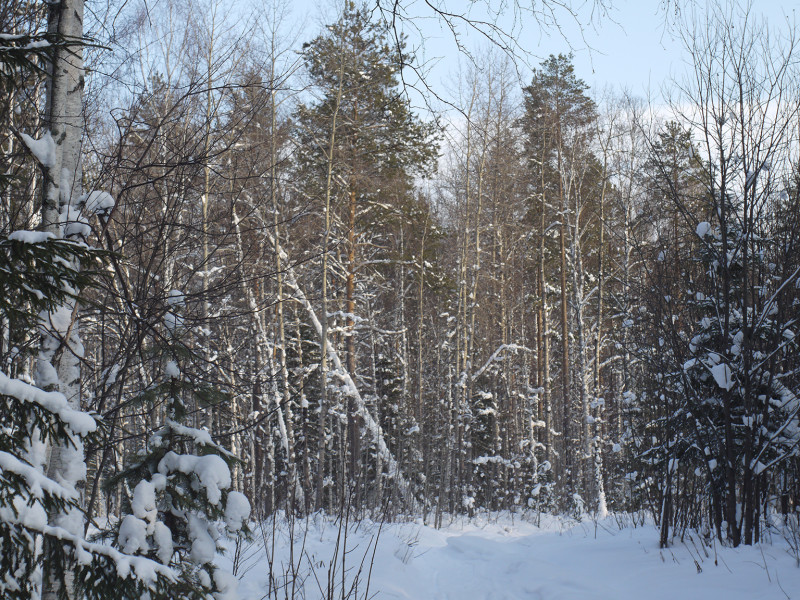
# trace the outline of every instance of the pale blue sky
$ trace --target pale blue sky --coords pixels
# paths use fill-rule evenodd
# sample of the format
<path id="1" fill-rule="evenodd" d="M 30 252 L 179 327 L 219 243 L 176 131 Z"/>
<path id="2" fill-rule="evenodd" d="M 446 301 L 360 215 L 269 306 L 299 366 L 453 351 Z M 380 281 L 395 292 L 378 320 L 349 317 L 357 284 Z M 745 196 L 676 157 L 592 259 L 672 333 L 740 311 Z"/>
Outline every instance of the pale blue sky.
<path id="1" fill-rule="evenodd" d="M 498 25 L 513 32 L 514 39 L 521 49 L 530 53 L 529 64 L 535 66 L 550 54 L 574 52 L 575 73 L 597 92 L 605 87 L 626 88 L 635 95 L 644 96 L 649 92 L 654 99 L 658 97 L 660 88 L 673 76 L 680 78 L 685 68 L 686 55 L 681 42 L 667 29 L 662 0 L 611 0 L 613 6 L 609 13 L 600 17 L 590 12 L 592 1 L 587 0 L 576 21 L 563 11 L 555 14 L 561 32 L 551 24 L 540 27 L 532 17 L 524 15 L 515 22 L 513 13 L 504 15 Z M 415 44 L 424 38 L 424 57 L 435 65 L 428 76 L 428 84 L 441 91 L 458 66 L 459 54 L 450 31 L 434 18 L 423 0 L 408 0 L 404 3 L 409 16 L 414 15 L 413 27 L 418 31 L 411 31 L 410 40 Z M 324 0 L 297 0 L 293 11 L 307 20 L 301 37 L 310 39 L 318 29 L 320 22 L 329 22 L 334 13 L 331 2 Z M 796 11 L 792 2 L 777 0 L 753 0 L 753 15 L 763 14 L 772 29 L 780 27 L 787 17 L 794 20 Z M 453 13 L 468 8 L 473 18 L 488 18 L 484 5 L 497 6 L 500 0 L 448 0 L 444 3 Z M 488 45 L 485 39 L 464 29 L 462 41 L 466 47 L 475 50 Z M 679 0 L 686 16 L 692 8 L 699 13 L 704 12 L 707 0 Z M 530 73 L 524 65 L 519 72 L 525 84 L 529 79 Z M 522 4 L 541 4 L 540 0 L 518 0 Z"/>
<path id="2" fill-rule="evenodd" d="M 575 50 L 575 67 L 579 74 L 593 89 L 609 85 L 626 87 L 635 94 L 644 96 L 649 88 L 653 94 L 673 76 L 679 78 L 685 69 L 688 58 L 682 43 L 666 26 L 665 15 L 659 8 L 660 2 L 656 0 L 614 0 L 614 9 L 598 28 L 584 28 L 586 40 L 594 50 L 590 52 L 581 41 L 579 27 L 573 26 L 567 34 Z M 791 20 L 795 18 L 794 2 L 775 0 L 754 0 L 752 16 L 765 18 L 771 30 L 785 26 L 787 17 Z M 547 54 L 568 51 L 566 43 L 553 40 L 554 44 Z M 696 10 L 700 15 L 707 5 L 704 0 L 696 0 Z M 691 9 L 691 0 L 684 0 L 683 5 Z"/>

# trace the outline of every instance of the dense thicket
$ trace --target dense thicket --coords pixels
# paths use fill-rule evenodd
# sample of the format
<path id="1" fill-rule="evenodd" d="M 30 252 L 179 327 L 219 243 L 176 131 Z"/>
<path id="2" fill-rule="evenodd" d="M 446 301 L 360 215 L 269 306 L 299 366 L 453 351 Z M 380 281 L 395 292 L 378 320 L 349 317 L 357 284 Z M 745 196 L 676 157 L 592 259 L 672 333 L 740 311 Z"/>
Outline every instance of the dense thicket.
<path id="1" fill-rule="evenodd" d="M 84 51 L 55 34 L 43 45 L 46 16 L 24 2 L 2 11 L 0 145 L 0 356 L 3 370 L 0 493 L 3 544 L 28 540 L 31 553 L 4 557 L 0 566 L 56 593 L 75 584 L 37 571 L 36 537 L 53 533 L 19 519 L 22 503 L 55 521 L 59 512 L 83 512 L 73 536 L 98 527 L 124 555 L 180 572 L 185 595 L 222 597 L 230 583 L 211 565 L 219 534 L 240 531 L 250 506 L 259 518 L 281 509 L 300 513 L 350 507 L 391 517 L 419 513 L 439 524 L 444 515 L 488 509 L 571 512 L 649 510 L 661 526 L 662 543 L 689 526 L 734 544 L 755 542 L 777 514 L 787 519 L 797 505 L 800 370 L 796 337 L 800 282 L 797 60 L 792 37 L 775 38 L 733 9 L 710 17 L 705 30 L 684 31 L 694 66 L 672 108 L 648 109 L 632 97 L 595 97 L 564 55 L 546 58 L 523 86 L 509 61 L 489 53 L 457 74 L 451 119 L 441 128 L 415 113 L 400 76 L 411 57 L 394 31 L 367 8 L 349 4 L 319 35 L 307 37 L 299 53 L 282 43 L 279 10 L 236 23 L 220 7 L 168 1 L 145 13 L 121 12 L 119 49 L 95 56 L 81 115 L 54 112 L 51 48 Z M 57 133 L 61 119 L 81 134 L 68 153 Z M 68 178 L 53 175 L 61 152 L 77 158 Z M 77 431 L 80 410 L 94 412 L 91 423 Z M 154 574 L 153 593 L 168 589 Z M 73 462 L 52 467 L 61 452 Z M 77 460 L 81 472 L 59 473 Z"/>

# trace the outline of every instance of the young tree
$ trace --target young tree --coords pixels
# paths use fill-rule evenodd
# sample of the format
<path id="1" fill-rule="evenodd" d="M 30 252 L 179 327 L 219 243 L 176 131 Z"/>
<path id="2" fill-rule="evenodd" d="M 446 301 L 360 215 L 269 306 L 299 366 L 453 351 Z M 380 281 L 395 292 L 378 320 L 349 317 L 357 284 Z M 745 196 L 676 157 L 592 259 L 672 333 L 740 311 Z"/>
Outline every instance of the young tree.
<path id="1" fill-rule="evenodd" d="M 190 352 L 183 342 L 185 331 L 181 318 L 183 294 L 175 290 L 170 296 L 171 311 L 167 320 L 166 346 L 163 350 L 163 374 L 139 399 L 147 406 L 157 406 L 160 398 L 166 405 L 164 423 L 149 436 L 145 454 L 136 456 L 131 463 L 111 484 L 122 480 L 133 492 L 115 531 L 115 544 L 123 553 L 145 556 L 177 571 L 177 582 L 169 591 L 169 596 L 196 599 L 233 597 L 238 582 L 231 574 L 214 565 L 214 559 L 220 551 L 218 541 L 226 532 L 233 537 L 247 536 L 250 503 L 242 493 L 232 490 L 231 466 L 236 459 L 231 453 L 214 442 L 207 430 L 187 426 L 186 397 L 201 396 L 194 404 L 215 404 L 208 397 L 215 394 L 215 390 L 205 389 L 180 372 L 179 362 Z"/>
<path id="2" fill-rule="evenodd" d="M 703 211 L 707 218 L 688 207 L 680 190 L 672 188 L 668 197 L 694 230 L 697 241 L 694 254 L 702 269 L 688 277 L 686 289 L 667 291 L 657 285 L 654 291 L 665 299 L 671 339 L 673 389 L 680 393 L 683 401 L 666 421 L 674 420 L 668 443 L 677 452 L 684 448 L 687 455 L 671 455 L 668 470 L 674 472 L 684 460 L 689 474 L 695 468 L 705 476 L 711 524 L 719 537 L 734 545 L 756 541 L 770 483 L 770 471 L 787 462 L 799 440 L 795 422 L 798 410 L 793 320 L 789 317 L 798 270 L 784 263 L 778 271 L 778 257 L 786 251 L 774 243 L 779 202 L 790 166 L 793 135 L 797 128 L 800 104 L 785 99 L 793 83 L 796 48 L 794 35 L 770 38 L 764 25 L 755 21 L 747 7 L 719 6 L 703 25 L 687 29 L 685 39 L 694 61 L 694 75 L 683 91 L 692 102 L 692 109 L 678 111 L 687 128 L 701 132 L 703 202 L 711 208 Z M 668 162 L 662 156 L 659 171 L 669 174 Z"/>

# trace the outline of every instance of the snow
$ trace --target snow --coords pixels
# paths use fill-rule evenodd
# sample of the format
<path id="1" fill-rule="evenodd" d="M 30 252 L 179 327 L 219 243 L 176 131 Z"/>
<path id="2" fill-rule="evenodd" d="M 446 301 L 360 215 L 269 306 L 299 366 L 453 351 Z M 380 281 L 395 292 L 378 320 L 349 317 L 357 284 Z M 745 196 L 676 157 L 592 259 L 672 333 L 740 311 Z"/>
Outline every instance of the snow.
<path id="1" fill-rule="evenodd" d="M 17 230 L 8 235 L 8 240 L 17 241 L 28 244 L 40 244 L 46 242 L 47 240 L 55 238 L 55 235 L 51 232 L 21 230 Z"/>
<path id="2" fill-rule="evenodd" d="M 172 378 L 180 378 L 180 369 L 174 361 L 167 361 L 165 368 L 165 376 Z"/>
<path id="3" fill-rule="evenodd" d="M 800 588 L 800 572 L 787 544 L 777 535 L 771 544 L 733 549 L 703 545 L 697 538 L 675 539 L 672 548 L 658 549 L 658 531 L 652 523 L 634 528 L 628 515 L 612 516 L 595 522 L 587 518 L 582 524 L 544 516 L 539 527 L 518 517 L 496 516 L 457 521 L 439 530 L 420 523 L 392 523 L 381 526 L 368 592 L 378 600 L 521 600 L 673 600 L 677 598 L 712 600 L 751 600 L 784 598 Z M 309 575 L 294 597 L 322 598 L 314 572 L 324 588 L 330 559 L 334 554 L 338 530 L 335 523 L 316 516 L 307 522 L 298 522 L 295 531 L 295 564 L 303 556 L 300 573 Z M 362 557 L 366 557 L 358 592 L 365 590 L 372 549 L 380 525 L 364 520 L 351 526 L 347 538 L 347 586 L 351 584 Z M 243 575 L 239 587 L 241 600 L 261 600 L 270 575 L 263 548 L 252 547 L 259 553 L 239 567 Z M 280 577 L 290 566 L 288 532 L 284 523 L 279 520 L 274 565 Z M 271 544 L 271 522 L 264 525 Z M 337 586 L 341 585 L 341 571 L 337 571 Z"/>
<path id="4" fill-rule="evenodd" d="M 64 227 L 64 237 L 71 238 L 79 237 L 85 240 L 91 235 L 91 228 L 86 218 L 81 213 L 77 207 L 67 205 L 62 208 L 60 215 L 60 220 Z"/>
<path id="5" fill-rule="evenodd" d="M 172 289 L 168 294 L 166 300 L 169 306 L 174 307 L 179 307 L 185 305 L 185 296 L 180 290 Z"/>
<path id="6" fill-rule="evenodd" d="M 6 524 L 20 524 L 29 529 L 36 531 L 44 530 L 47 526 L 47 515 L 42 504 L 36 502 L 29 504 L 23 496 L 14 496 L 12 500 L 12 507 L 5 503 L 0 505 L 0 519 Z"/>
<path id="7" fill-rule="evenodd" d="M 216 545 L 213 538 L 209 533 L 209 528 L 208 524 L 205 520 L 193 514 L 188 514 L 189 539 L 192 541 L 190 559 L 194 563 L 200 565 L 211 563 L 216 555 Z"/>
<path id="8" fill-rule="evenodd" d="M 24 478 L 31 496 L 35 498 L 41 498 L 44 493 L 66 500 L 77 499 L 77 493 L 72 486 L 64 486 L 48 478 L 38 469 L 20 460 L 11 454 L 0 450 L 0 472 L 11 472 Z"/>
<path id="9" fill-rule="evenodd" d="M 172 536 L 170 529 L 163 522 L 156 522 L 154 525 L 153 539 L 157 547 L 157 551 L 156 554 L 160 562 L 166 565 L 169 564 L 174 551 Z"/>
<path id="10" fill-rule="evenodd" d="M 20 133 L 20 136 L 25 145 L 30 151 L 41 165 L 46 168 L 52 168 L 55 164 L 56 150 L 55 143 L 49 131 L 46 131 L 40 139 L 35 139 L 24 133 Z"/>
<path id="11" fill-rule="evenodd" d="M 148 533 L 152 533 L 153 527 L 158 513 L 156 503 L 155 487 L 151 482 L 144 480 L 136 484 L 131 502 L 131 508 L 134 516 L 147 522 L 148 524 Z"/>
<path id="12" fill-rule="evenodd" d="M 182 327 L 184 322 L 183 318 L 176 314 L 171 311 L 167 311 L 164 316 L 164 324 L 168 331 L 173 332 L 177 329 Z"/>
<path id="13" fill-rule="evenodd" d="M 147 540 L 147 524 L 142 520 L 133 515 L 126 515 L 120 525 L 118 540 L 119 546 L 123 553 L 128 554 L 144 553 L 148 551 L 149 547 Z"/>
<path id="14" fill-rule="evenodd" d="M 207 498 L 211 504 L 216 505 L 221 501 L 221 489 L 228 489 L 231 484 L 231 477 L 229 467 L 221 457 L 212 454 L 203 456 L 185 455 L 179 455 L 171 451 L 163 457 L 158 466 L 158 472 L 165 475 L 171 472 L 181 472 L 187 475 L 196 475 L 202 487 L 206 490 Z"/>
<path id="15" fill-rule="evenodd" d="M 64 446 L 61 450 L 60 467 L 54 474 L 54 479 L 59 483 L 65 486 L 70 486 L 75 485 L 86 479 L 87 469 L 87 465 L 85 459 L 84 447 L 82 439 L 73 437 L 70 444 Z M 75 527 L 69 528 L 65 520 L 61 525 L 68 528 L 72 531 L 79 532 L 83 524 L 83 518 L 77 510 L 68 515 L 67 520 L 72 521 Z"/>
<path id="16" fill-rule="evenodd" d="M 86 213 L 91 215 L 108 213 L 115 206 L 115 200 L 108 192 L 102 191 L 93 191 L 82 198 Z"/>
<path id="17" fill-rule="evenodd" d="M 133 576 L 147 585 L 153 585 L 159 576 L 169 581 L 176 581 L 177 577 L 175 572 L 171 569 L 147 558 L 126 555 L 111 547 L 102 543 L 86 541 L 81 535 L 77 535 L 61 527 L 46 524 L 47 516 L 40 504 L 34 504 L 33 507 L 17 506 L 18 510 L 16 514 L 5 514 L 12 512 L 6 508 L 0 508 L 0 518 L 10 523 L 17 523 L 26 527 L 57 539 L 73 548 L 80 564 L 89 564 L 92 558 L 92 554 L 102 555 L 110 559 L 116 566 L 118 574 L 123 577 Z M 137 537 L 133 542 L 142 540 L 136 531 L 137 525 L 131 523 L 131 533 Z"/>
<path id="18" fill-rule="evenodd" d="M 74 433 L 83 436 L 96 430 L 97 424 L 94 418 L 89 414 L 70 408 L 64 395 L 58 392 L 46 392 L 37 387 L 24 382 L 18 379 L 11 378 L 0 371 L 0 394 L 14 397 L 24 402 L 28 402 L 37 404 L 46 410 L 57 415 L 63 422 L 67 424 Z"/>
<path id="19" fill-rule="evenodd" d="M 731 369 L 725 362 L 720 364 L 717 364 L 710 368 L 711 373 L 719 387 L 727 391 L 731 389 L 734 384 Z"/>
<path id="20" fill-rule="evenodd" d="M 213 575 L 214 582 L 216 585 L 218 591 L 213 594 L 216 600 L 239 600 L 238 589 L 238 579 L 230 573 L 221 569 L 215 569 Z"/>
<path id="21" fill-rule="evenodd" d="M 711 223 L 703 221 L 698 224 L 696 230 L 696 234 L 702 238 L 706 236 L 711 230 Z"/>
<path id="22" fill-rule="evenodd" d="M 234 532 L 241 530 L 244 523 L 249 517 L 251 509 L 248 499 L 241 492 L 232 491 L 227 495 L 224 517 L 226 525 L 229 531 Z"/>
<path id="23" fill-rule="evenodd" d="M 168 418 L 165 423 L 165 427 L 156 433 L 154 437 L 162 437 L 169 430 L 177 434 L 191 439 L 196 445 L 203 446 L 214 448 L 220 454 L 233 457 L 232 453 L 221 446 L 214 442 L 208 430 L 189 427 L 176 422 Z"/>
<path id="24" fill-rule="evenodd" d="M 72 311 L 68 305 L 61 305 L 56 309 L 47 314 L 48 321 L 51 329 L 62 337 L 66 336 L 72 322 Z"/>

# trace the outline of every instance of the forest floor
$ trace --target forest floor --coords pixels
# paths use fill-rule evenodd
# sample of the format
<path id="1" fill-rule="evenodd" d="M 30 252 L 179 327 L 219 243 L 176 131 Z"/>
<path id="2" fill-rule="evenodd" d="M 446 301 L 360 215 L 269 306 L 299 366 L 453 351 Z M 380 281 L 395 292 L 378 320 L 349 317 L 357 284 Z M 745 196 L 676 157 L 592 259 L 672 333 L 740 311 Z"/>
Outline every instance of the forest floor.
<path id="1" fill-rule="evenodd" d="M 463 600 L 539 599 L 546 600 L 742 600 L 800 598 L 800 568 L 789 543 L 776 533 L 770 543 L 738 548 L 704 547 L 695 539 L 676 540 L 671 548 L 662 551 L 658 546 L 658 532 L 652 524 L 634 527 L 629 519 L 610 517 L 597 523 L 589 519 L 579 523 L 554 518 L 542 519 L 539 526 L 509 515 L 455 521 L 439 530 L 421 523 L 385 524 L 363 521 L 341 529 L 334 523 L 319 517 L 297 522 L 294 528 L 294 559 L 289 559 L 289 529 L 285 523 L 264 525 L 251 545 L 240 549 L 238 571 L 242 578 L 239 592 L 244 600 L 261 600 L 265 598 Z M 295 588 L 281 586 L 293 577 L 286 577 L 290 563 L 295 565 Z M 275 585 L 269 594 L 270 561 Z M 343 566 L 345 573 L 345 596 L 341 593 Z"/>

